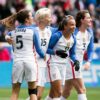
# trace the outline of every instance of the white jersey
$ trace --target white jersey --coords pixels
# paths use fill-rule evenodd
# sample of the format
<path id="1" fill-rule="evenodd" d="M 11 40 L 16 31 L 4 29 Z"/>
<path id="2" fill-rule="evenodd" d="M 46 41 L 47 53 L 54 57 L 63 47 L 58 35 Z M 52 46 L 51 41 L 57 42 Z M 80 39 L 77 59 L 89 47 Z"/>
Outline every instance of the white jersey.
<path id="1" fill-rule="evenodd" d="M 22 60 L 27 59 L 29 60 L 31 56 L 33 59 L 34 54 L 33 53 L 33 34 L 34 34 L 33 30 L 29 29 L 19 29 L 15 28 L 17 29 L 12 32 L 11 36 L 13 39 L 13 44 L 14 54 L 14 58 L 16 58 L 16 60 L 19 60 L 22 59 L 20 60 L 24 59 Z"/>
<path id="2" fill-rule="evenodd" d="M 40 56 L 36 53 L 37 62 L 39 67 L 46 67 L 47 65 L 47 60 L 49 59 L 49 55 L 47 54 L 46 53 L 48 47 L 49 41 L 52 33 L 49 27 L 47 27 L 43 30 L 40 30 L 37 26 L 36 30 L 38 31 L 39 35 L 40 42 L 41 44 L 41 48 L 44 53 L 45 54 L 46 54 L 46 61 L 43 60 L 45 59 L 40 58 Z"/>
<path id="3" fill-rule="evenodd" d="M 85 33 L 81 33 L 79 30 L 78 33 L 76 35 L 76 50 L 75 48 L 76 52 L 76 59 L 80 61 L 82 64 L 84 53 L 86 50 L 87 52 L 87 48 L 90 42 L 91 36 L 87 30 L 86 29 Z"/>
<path id="4" fill-rule="evenodd" d="M 55 46 L 53 50 L 55 51 L 58 50 L 65 50 L 68 55 L 69 55 L 69 51 L 72 46 L 73 46 L 74 42 L 74 40 L 72 36 L 71 36 L 69 40 L 68 40 L 62 35 L 59 40 Z M 50 63 L 55 63 L 60 64 L 58 63 L 62 64 L 66 63 L 67 59 L 66 61 L 67 58 L 62 58 L 56 55 L 51 55 Z"/>
<path id="5" fill-rule="evenodd" d="M 93 34 L 91 30 L 89 29 L 87 29 L 84 33 L 80 32 L 78 28 L 76 28 L 74 34 L 76 38 L 76 44 L 75 48 L 76 58 L 80 63 L 80 69 L 77 71 L 76 72 L 73 66 L 73 64 L 70 60 L 67 65 L 68 65 L 68 68 L 66 70 L 66 80 L 77 78 L 82 78 L 82 72 L 81 72 L 83 60 L 84 53 L 87 52 L 89 62 L 90 60 L 91 62 L 92 55 L 91 57 L 93 50 L 92 52 L 93 48 Z"/>
<path id="6" fill-rule="evenodd" d="M 65 81 L 66 70 L 67 66 L 67 62 L 69 61 L 69 57 L 65 58 L 62 58 L 56 55 L 54 52 L 58 50 L 64 50 L 68 55 L 70 54 L 70 50 L 74 52 L 73 49 L 75 46 L 75 39 L 73 35 L 70 35 L 72 36 L 68 39 L 67 39 L 63 36 L 61 31 L 58 31 L 58 32 L 52 35 L 50 41 L 48 49 L 48 53 L 51 54 L 49 66 L 48 65 L 49 78 L 51 82 L 58 80 L 61 80 L 62 81 L 62 85 L 64 85 Z"/>
<path id="7" fill-rule="evenodd" d="M 30 26 L 19 26 L 19 27 L 12 31 L 8 33 L 6 37 L 10 36 L 10 38 L 11 36 L 13 40 L 13 44 L 14 56 L 14 60 L 17 60 L 15 61 L 20 60 L 33 60 L 34 59 L 33 46 L 35 46 L 36 50 L 41 57 L 44 58 L 44 53 L 43 53 L 38 40 L 38 33 L 34 32 L 34 27 Z"/>

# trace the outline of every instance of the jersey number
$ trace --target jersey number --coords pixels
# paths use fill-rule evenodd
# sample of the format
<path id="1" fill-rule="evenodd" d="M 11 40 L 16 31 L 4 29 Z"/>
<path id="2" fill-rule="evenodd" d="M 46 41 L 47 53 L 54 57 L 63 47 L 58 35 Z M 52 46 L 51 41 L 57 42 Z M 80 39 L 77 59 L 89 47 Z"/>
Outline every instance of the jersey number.
<path id="1" fill-rule="evenodd" d="M 84 51 L 86 47 L 86 43 L 83 43 L 83 49 Z"/>
<path id="2" fill-rule="evenodd" d="M 65 47 L 65 51 L 68 51 L 69 49 L 69 47 Z"/>
<path id="3" fill-rule="evenodd" d="M 15 48 L 20 49 L 24 46 L 23 45 L 22 36 L 21 35 L 17 35 L 19 36 L 16 36 L 16 44 L 18 44 L 20 45 Z"/>
<path id="4" fill-rule="evenodd" d="M 46 39 L 41 39 L 41 46 L 45 46 L 46 44 Z"/>

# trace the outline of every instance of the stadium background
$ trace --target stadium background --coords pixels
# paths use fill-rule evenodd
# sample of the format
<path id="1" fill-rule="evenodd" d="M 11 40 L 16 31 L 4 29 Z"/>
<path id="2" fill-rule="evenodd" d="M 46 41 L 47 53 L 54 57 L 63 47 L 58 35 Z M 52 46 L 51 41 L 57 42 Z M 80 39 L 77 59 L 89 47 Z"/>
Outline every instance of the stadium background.
<path id="1" fill-rule="evenodd" d="M 66 15 L 70 14 L 74 16 L 74 18 L 76 14 L 79 10 L 88 9 L 90 13 L 93 20 L 91 28 L 92 26 L 94 33 L 94 42 L 95 46 L 94 50 L 93 59 L 92 61 L 90 70 L 86 71 L 83 70 L 83 75 L 86 87 L 87 87 L 87 94 L 89 98 L 88 100 L 100 100 L 100 0 L 0 0 L 0 19 L 7 18 L 5 17 L 9 16 L 14 13 L 19 11 L 20 9 L 25 8 L 32 10 L 34 15 L 36 10 L 42 7 L 48 7 L 52 10 L 53 16 L 52 24 L 51 25 L 55 27 L 58 25 L 64 15 Z M 10 94 L 11 96 L 11 79 L 12 63 L 13 59 L 12 58 L 11 46 L 7 44 L 5 39 L 4 37 L 8 30 L 2 25 L 0 23 L 0 100 L 9 100 Z M 27 90 L 27 86 L 25 82 L 22 85 L 21 93 L 20 94 L 20 98 L 23 100 L 28 96 Z M 73 91 L 70 99 L 67 100 L 76 100 L 76 93 L 77 92 Z M 48 86 L 50 85 L 46 84 L 46 89 L 44 92 L 43 99 L 47 94 L 47 93 L 49 90 Z M 17 26 L 17 21 L 16 24 Z"/>

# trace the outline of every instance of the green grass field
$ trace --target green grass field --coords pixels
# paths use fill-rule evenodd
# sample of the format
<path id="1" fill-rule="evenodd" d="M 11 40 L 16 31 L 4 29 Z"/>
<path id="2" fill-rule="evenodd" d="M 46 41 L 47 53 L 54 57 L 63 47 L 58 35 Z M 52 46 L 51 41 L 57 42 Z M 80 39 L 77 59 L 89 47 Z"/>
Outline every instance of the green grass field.
<path id="1" fill-rule="evenodd" d="M 87 88 L 87 94 L 88 100 L 100 100 L 100 88 Z M 9 99 L 11 95 L 11 88 L 0 88 L 0 100 L 11 100 Z M 28 96 L 27 89 L 25 88 L 21 88 L 20 95 L 19 96 L 19 100 L 25 100 Z M 75 90 L 73 90 L 71 96 L 70 95 L 69 99 L 66 100 L 77 100 L 77 95 Z M 43 94 L 43 99 L 41 100 L 44 100 L 45 96 L 48 94 L 49 90 L 50 89 L 46 88 Z"/>

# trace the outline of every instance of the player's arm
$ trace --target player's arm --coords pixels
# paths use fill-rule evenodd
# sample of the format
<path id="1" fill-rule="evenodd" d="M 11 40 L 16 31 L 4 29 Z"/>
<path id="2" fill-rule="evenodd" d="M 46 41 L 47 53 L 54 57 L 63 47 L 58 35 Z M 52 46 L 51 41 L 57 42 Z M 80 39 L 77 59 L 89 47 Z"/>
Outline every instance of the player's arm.
<path id="1" fill-rule="evenodd" d="M 33 38 L 33 42 L 36 49 L 36 51 L 40 56 L 42 58 L 46 57 L 45 56 L 44 51 L 43 53 L 42 49 L 40 45 L 40 43 L 39 39 L 40 41 L 38 33 L 36 33 L 34 32 Z"/>
<path id="2" fill-rule="evenodd" d="M 94 39 L 93 34 L 92 34 L 89 45 L 88 46 L 87 50 L 88 62 L 89 62 L 92 60 L 93 50 L 94 45 L 93 47 Z"/>
<path id="3" fill-rule="evenodd" d="M 55 55 L 55 51 L 53 49 L 57 43 L 59 39 L 60 35 L 59 37 L 56 33 L 54 35 L 53 33 L 50 39 L 47 51 L 48 54 Z"/>
<path id="4" fill-rule="evenodd" d="M 91 34 L 92 34 L 89 45 L 88 44 L 87 53 L 87 61 L 84 65 L 84 69 L 87 70 L 90 68 L 90 63 L 92 59 L 93 51 L 93 49 L 94 45 L 93 47 L 94 39 L 92 32 Z"/>
<path id="5" fill-rule="evenodd" d="M 74 63 L 75 71 L 78 71 L 80 68 L 80 62 L 76 59 L 76 55 L 75 51 L 76 47 L 76 39 L 74 35 L 73 34 L 74 43 L 72 47 L 69 52 L 69 56 Z"/>
<path id="6" fill-rule="evenodd" d="M 49 47 L 48 45 L 47 53 L 51 55 L 56 55 L 62 58 L 66 58 L 67 56 L 66 52 L 63 50 L 58 50 L 54 51 L 53 49 L 62 35 L 61 32 L 58 32 L 54 34 L 53 33 L 49 42 Z"/>
<path id="7" fill-rule="evenodd" d="M 76 39 L 74 35 L 73 34 L 74 43 L 72 47 L 69 51 L 69 56 L 72 60 L 73 61 L 77 60 L 76 59 L 76 55 L 75 51 L 76 47 Z"/>
<path id="8" fill-rule="evenodd" d="M 8 32 L 5 36 L 6 41 L 10 44 L 13 44 L 13 41 L 11 36 L 12 32 Z"/>

